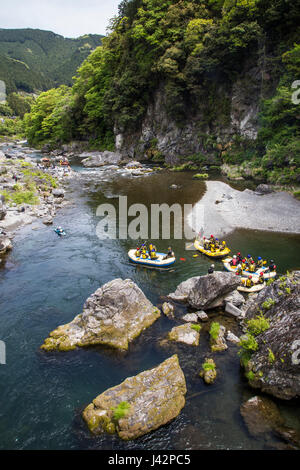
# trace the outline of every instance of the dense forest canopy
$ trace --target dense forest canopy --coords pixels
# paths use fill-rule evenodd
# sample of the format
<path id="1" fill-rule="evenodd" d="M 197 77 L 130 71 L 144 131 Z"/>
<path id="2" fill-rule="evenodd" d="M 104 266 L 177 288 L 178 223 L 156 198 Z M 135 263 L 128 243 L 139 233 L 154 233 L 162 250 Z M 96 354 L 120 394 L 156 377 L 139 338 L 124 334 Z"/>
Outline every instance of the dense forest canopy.
<path id="1" fill-rule="evenodd" d="M 264 164 L 275 170 L 278 161 L 279 167 L 290 158 L 297 167 L 299 155 L 299 109 L 291 102 L 292 82 L 300 78 L 300 56 L 299 39 L 300 11 L 299 2 L 287 0 L 124 0 L 120 3 L 118 15 L 110 22 L 110 33 L 103 41 L 103 45 L 90 54 L 78 70 L 73 89 L 64 87 L 41 94 L 26 120 L 27 135 L 31 144 L 38 145 L 50 140 L 57 143 L 75 139 L 89 139 L 95 147 L 112 149 L 114 145 L 114 131 L 131 133 L 138 129 L 159 84 L 164 83 L 167 113 L 180 125 L 197 110 L 197 103 L 208 100 L 207 120 L 213 122 L 221 112 L 225 122 L 228 105 L 224 100 L 223 110 L 213 102 L 214 91 L 221 82 L 229 88 L 237 80 L 246 60 L 254 60 L 267 70 L 271 70 L 271 77 L 265 84 L 263 72 L 261 87 L 261 124 L 258 140 L 252 154 L 257 157 L 263 157 Z M 289 152 L 284 150 L 288 144 Z"/>

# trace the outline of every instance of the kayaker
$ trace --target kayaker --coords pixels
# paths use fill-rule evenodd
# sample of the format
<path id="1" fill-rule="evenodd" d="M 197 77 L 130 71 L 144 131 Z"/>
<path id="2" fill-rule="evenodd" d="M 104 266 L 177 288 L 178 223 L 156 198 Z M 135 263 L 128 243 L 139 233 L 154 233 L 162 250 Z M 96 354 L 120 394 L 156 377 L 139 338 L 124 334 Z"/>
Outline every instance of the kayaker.
<path id="1" fill-rule="evenodd" d="M 208 270 L 208 274 L 213 274 L 214 272 L 215 266 L 213 263 Z"/>

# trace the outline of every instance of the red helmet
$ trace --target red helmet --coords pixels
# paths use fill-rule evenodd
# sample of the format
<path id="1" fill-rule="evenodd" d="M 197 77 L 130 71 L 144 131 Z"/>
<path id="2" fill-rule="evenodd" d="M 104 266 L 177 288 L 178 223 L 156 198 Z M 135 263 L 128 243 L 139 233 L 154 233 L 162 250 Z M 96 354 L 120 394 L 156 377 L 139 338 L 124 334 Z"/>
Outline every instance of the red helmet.
<path id="1" fill-rule="evenodd" d="M 213 236 L 212 234 L 210 238 L 213 238 Z"/>
<path id="2" fill-rule="evenodd" d="M 263 272 L 262 273 L 261 271 L 260 276 L 263 276 Z"/>
<path id="3" fill-rule="evenodd" d="M 252 275 L 251 276 L 250 274 L 249 279 L 252 279 Z"/>
<path id="4" fill-rule="evenodd" d="M 238 256 L 242 254 L 240 253 L 239 251 L 237 254 Z"/>
<path id="5" fill-rule="evenodd" d="M 253 261 L 252 259 L 251 264 L 254 264 L 254 260 Z"/>
<path id="6" fill-rule="evenodd" d="M 245 262 L 247 260 L 243 259 L 242 261 Z"/>

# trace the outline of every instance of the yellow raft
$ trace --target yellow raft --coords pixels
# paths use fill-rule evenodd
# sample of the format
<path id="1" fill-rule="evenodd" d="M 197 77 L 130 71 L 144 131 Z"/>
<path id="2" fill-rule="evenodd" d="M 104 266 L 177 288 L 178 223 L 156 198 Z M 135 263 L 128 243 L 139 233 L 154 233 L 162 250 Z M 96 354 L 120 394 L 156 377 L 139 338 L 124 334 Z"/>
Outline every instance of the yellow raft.
<path id="1" fill-rule="evenodd" d="M 227 247 L 223 250 L 220 250 L 218 249 L 214 252 L 209 251 L 211 250 L 205 250 L 198 240 L 195 240 L 194 245 L 195 248 L 199 251 L 207 256 L 212 258 L 217 259 L 223 258 L 223 257 L 228 255 L 229 254 L 231 250 Z"/>

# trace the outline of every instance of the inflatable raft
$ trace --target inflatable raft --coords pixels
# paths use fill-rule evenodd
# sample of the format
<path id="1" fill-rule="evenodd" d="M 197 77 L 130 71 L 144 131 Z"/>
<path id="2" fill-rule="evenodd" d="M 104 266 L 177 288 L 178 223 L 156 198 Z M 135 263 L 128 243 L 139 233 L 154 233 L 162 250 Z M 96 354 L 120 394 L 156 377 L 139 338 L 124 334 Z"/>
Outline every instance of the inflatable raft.
<path id="1" fill-rule="evenodd" d="M 167 254 L 161 253 L 157 253 L 157 259 L 152 259 L 148 258 L 144 259 L 145 258 L 138 257 L 135 255 L 136 251 L 137 250 L 133 249 L 128 252 L 128 256 L 131 261 L 137 264 L 154 267 L 163 268 L 168 267 L 174 264 L 176 260 L 176 258 L 175 257 L 164 259 L 166 255 Z"/>
<path id="2" fill-rule="evenodd" d="M 198 251 L 199 251 L 207 256 L 212 258 L 217 259 L 223 258 L 223 257 L 228 255 L 229 254 L 231 250 L 227 247 L 223 250 L 217 250 L 214 252 L 212 252 L 209 250 L 204 249 L 204 248 L 197 239 L 196 241 L 195 239 L 194 246 Z"/>
<path id="3" fill-rule="evenodd" d="M 237 289 L 238 291 L 248 293 L 253 293 L 261 291 L 266 285 L 265 281 L 263 284 L 256 284 L 249 288 L 245 286 L 239 286 Z"/>
<path id="4" fill-rule="evenodd" d="M 276 271 L 272 271 L 271 273 L 267 267 L 264 267 L 259 269 L 255 272 L 250 272 L 247 270 L 242 271 L 242 276 L 245 277 L 249 277 L 250 275 L 259 277 L 261 272 L 265 273 L 264 274 L 264 279 L 267 280 L 273 278 L 275 278 L 277 274 Z M 225 269 L 230 272 L 236 273 L 237 270 L 238 269 L 230 264 L 232 258 L 227 258 L 223 260 L 222 260 Z"/>

